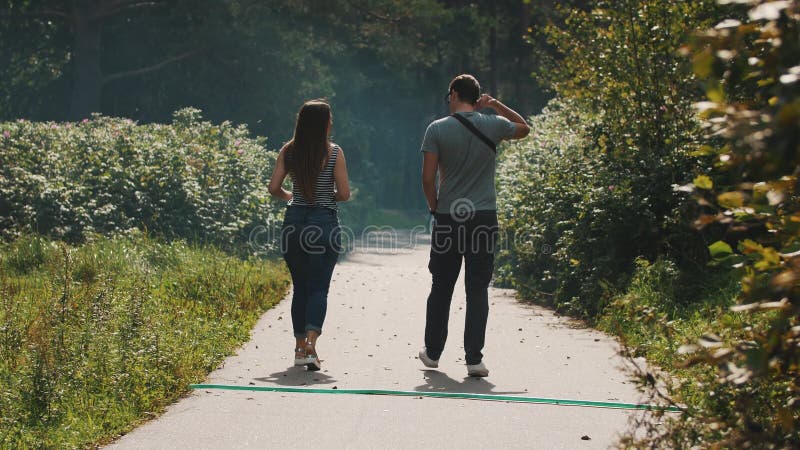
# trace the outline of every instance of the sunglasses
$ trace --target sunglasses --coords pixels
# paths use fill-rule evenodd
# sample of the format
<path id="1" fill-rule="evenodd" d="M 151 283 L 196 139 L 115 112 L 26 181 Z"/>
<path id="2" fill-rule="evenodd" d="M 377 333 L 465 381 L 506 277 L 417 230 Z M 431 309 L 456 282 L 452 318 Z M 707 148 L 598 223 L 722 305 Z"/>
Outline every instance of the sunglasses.
<path id="1" fill-rule="evenodd" d="M 450 100 L 451 92 L 449 92 L 444 96 L 445 103 L 449 104 L 450 102 Z"/>

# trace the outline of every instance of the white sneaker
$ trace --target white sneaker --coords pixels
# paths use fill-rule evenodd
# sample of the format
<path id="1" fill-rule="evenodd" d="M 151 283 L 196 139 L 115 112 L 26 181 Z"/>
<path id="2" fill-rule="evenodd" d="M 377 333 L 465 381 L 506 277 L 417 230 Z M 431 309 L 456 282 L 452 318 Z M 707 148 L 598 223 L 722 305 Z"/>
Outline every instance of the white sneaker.
<path id="1" fill-rule="evenodd" d="M 306 367 L 308 371 L 319 371 L 321 368 L 321 362 L 316 354 L 311 355 L 307 355 L 305 362 Z"/>
<path id="2" fill-rule="evenodd" d="M 306 357 L 305 350 L 302 348 L 295 348 L 294 366 L 304 366 L 306 363 Z"/>
<path id="3" fill-rule="evenodd" d="M 419 358 L 426 367 L 433 368 L 437 368 L 438 366 L 438 360 L 434 360 L 429 357 L 428 357 L 426 349 L 424 349 L 419 352 Z"/>
<path id="4" fill-rule="evenodd" d="M 306 356 L 305 359 L 305 365 L 308 371 L 319 371 L 321 368 L 321 362 L 315 349 L 311 344 L 308 344 L 305 349 Z"/>
<path id="5" fill-rule="evenodd" d="M 483 362 L 476 365 L 467 365 L 468 376 L 473 377 L 487 377 L 489 373 L 488 369 Z"/>

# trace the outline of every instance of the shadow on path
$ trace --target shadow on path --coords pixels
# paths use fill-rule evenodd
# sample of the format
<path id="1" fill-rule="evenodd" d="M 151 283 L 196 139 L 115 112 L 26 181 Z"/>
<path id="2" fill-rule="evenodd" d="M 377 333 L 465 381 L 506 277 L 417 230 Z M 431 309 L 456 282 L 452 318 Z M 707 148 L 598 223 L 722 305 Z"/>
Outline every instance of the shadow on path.
<path id="1" fill-rule="evenodd" d="M 461 393 L 490 394 L 500 395 L 523 394 L 528 393 L 523 391 L 511 391 L 499 392 L 493 390 L 496 386 L 484 378 L 465 377 L 462 381 L 455 380 L 444 373 L 434 370 L 425 370 L 425 375 L 426 383 L 413 389 L 419 392 L 438 392 Z"/>
<path id="2" fill-rule="evenodd" d="M 267 376 L 253 379 L 258 381 L 285 386 L 292 386 L 297 387 L 304 386 L 321 385 L 334 383 L 338 380 L 319 371 L 315 372 L 309 371 L 304 367 L 291 366 L 284 371 L 273 373 Z"/>

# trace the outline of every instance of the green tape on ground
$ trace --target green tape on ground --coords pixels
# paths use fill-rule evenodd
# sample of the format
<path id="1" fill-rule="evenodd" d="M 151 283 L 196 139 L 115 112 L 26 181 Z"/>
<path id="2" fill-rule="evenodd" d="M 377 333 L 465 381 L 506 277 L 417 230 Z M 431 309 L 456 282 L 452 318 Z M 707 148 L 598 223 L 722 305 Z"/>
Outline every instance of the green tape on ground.
<path id="1" fill-rule="evenodd" d="M 666 407 L 662 406 L 643 404 L 578 400 L 529 397 L 468 393 L 400 391 L 394 390 L 364 389 L 328 389 L 258 386 L 217 385 L 209 384 L 192 384 L 188 386 L 193 389 L 208 389 L 294 393 L 330 394 L 369 395 L 404 396 L 465 399 L 476 400 L 498 401 L 578 406 L 623 409 L 648 410 L 660 410 L 672 412 L 680 412 L 681 408 L 670 406 Z"/>

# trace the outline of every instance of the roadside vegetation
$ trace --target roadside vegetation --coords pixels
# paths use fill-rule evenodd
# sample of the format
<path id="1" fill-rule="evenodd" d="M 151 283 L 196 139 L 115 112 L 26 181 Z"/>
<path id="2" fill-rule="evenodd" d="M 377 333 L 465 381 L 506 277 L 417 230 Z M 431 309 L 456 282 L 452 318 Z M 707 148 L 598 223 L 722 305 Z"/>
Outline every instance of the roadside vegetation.
<path id="1" fill-rule="evenodd" d="M 0 408 L 0 448 L 74 448 L 104 442 L 159 414 L 166 406 L 188 392 L 188 384 L 200 382 L 228 355 L 249 338 L 249 333 L 259 316 L 283 297 L 289 281 L 284 267 L 273 261 L 232 257 L 211 246 L 188 244 L 182 241 L 167 242 L 136 231 L 126 236 L 101 237 L 77 246 L 28 234 L 0 247 Z"/>
<path id="2" fill-rule="evenodd" d="M 622 338 L 629 356 L 645 356 L 655 370 L 633 369 L 642 387 L 658 399 L 685 407 L 680 415 L 646 414 L 638 424 L 647 432 L 625 437 L 621 445 L 636 448 L 794 448 L 800 446 L 800 111 L 800 4 L 796 1 L 729 1 L 597 0 L 585 9 L 565 10 L 564 20 L 544 30 L 555 56 L 539 76 L 558 95 L 541 114 L 532 118 L 532 136 L 505 149 L 499 171 L 500 208 L 506 237 L 516 243 L 499 256 L 498 281 L 517 288 L 523 297 L 580 317 Z"/>
<path id="3" fill-rule="evenodd" d="M 76 448 L 104 442 L 159 414 L 164 407 L 186 393 L 190 383 L 199 382 L 228 355 L 249 338 L 249 331 L 259 316 L 283 297 L 290 281 L 269 240 L 250 244 L 253 229 L 277 225 L 280 205 L 269 200 L 266 189 L 275 153 L 266 149 L 264 138 L 249 138 L 247 128 L 201 121 L 198 110 L 186 109 L 175 113 L 173 123 L 140 125 L 128 120 L 98 116 L 78 123 L 16 121 L 0 125 L 0 314 L 0 448 Z"/>

